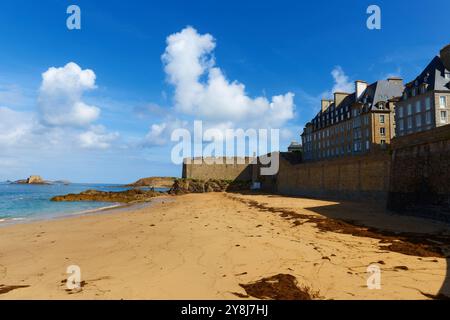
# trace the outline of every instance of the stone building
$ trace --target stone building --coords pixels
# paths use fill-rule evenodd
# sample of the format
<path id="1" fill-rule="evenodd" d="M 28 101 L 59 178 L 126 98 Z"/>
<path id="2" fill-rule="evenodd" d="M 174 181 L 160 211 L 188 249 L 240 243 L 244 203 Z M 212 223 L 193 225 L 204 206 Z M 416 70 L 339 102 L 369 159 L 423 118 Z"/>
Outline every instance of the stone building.
<path id="1" fill-rule="evenodd" d="M 301 153 L 302 151 L 302 145 L 295 141 L 292 141 L 288 148 L 288 152 Z"/>
<path id="2" fill-rule="evenodd" d="M 450 45 L 448 45 L 440 51 L 440 56 L 436 56 L 416 79 L 406 85 L 402 96 L 396 104 L 395 120 L 396 124 L 396 136 L 402 136 L 423 131 L 449 124 L 450 104 Z"/>
<path id="3" fill-rule="evenodd" d="M 363 81 L 355 81 L 355 92 L 351 94 L 347 93 L 335 92 L 333 100 L 321 100 L 321 110 L 312 121 L 306 124 L 302 135 L 303 157 L 304 161 L 314 161 L 348 156 L 365 154 L 385 149 L 395 134 L 394 117 L 394 110 L 395 104 L 392 99 L 401 95 L 404 89 L 403 80 L 399 78 L 390 78 L 386 80 L 381 80 L 369 85 Z"/>

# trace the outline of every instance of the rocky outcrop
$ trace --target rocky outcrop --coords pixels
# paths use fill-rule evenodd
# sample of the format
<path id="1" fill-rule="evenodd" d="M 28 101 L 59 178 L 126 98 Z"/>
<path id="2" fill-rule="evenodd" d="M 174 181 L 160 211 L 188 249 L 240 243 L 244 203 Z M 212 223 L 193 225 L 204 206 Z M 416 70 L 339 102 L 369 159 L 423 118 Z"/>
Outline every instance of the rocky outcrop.
<path id="1" fill-rule="evenodd" d="M 171 188 L 174 183 L 175 179 L 176 178 L 170 177 L 147 177 L 149 178 L 144 178 L 137 181 L 131 184 L 127 185 L 129 187 L 145 187 L 164 188 Z"/>
<path id="2" fill-rule="evenodd" d="M 15 181 L 14 184 L 36 184 L 41 185 L 50 184 L 50 183 L 42 179 L 41 176 L 36 175 L 32 175 L 27 179 Z"/>
<path id="3" fill-rule="evenodd" d="M 38 176 L 32 175 L 34 176 L 30 176 L 27 180 L 27 183 L 30 184 L 41 184 L 45 183 L 43 179 L 39 176 Z"/>
<path id="4" fill-rule="evenodd" d="M 226 191 L 231 192 L 242 191 L 246 191 L 250 190 L 251 182 L 241 181 L 219 180 L 211 180 L 203 181 L 205 180 L 182 179 L 177 179 L 168 193 L 177 195 L 191 193 L 225 192 Z"/>
<path id="5" fill-rule="evenodd" d="M 120 192 L 107 192 L 95 190 L 89 190 L 82 192 L 78 194 L 71 194 L 60 196 L 53 197 L 50 201 L 63 202 L 92 201 L 99 202 L 105 202 L 128 203 L 145 202 L 149 201 L 153 198 L 162 195 L 162 193 L 151 191 L 146 191 L 137 189 L 133 189 Z"/>

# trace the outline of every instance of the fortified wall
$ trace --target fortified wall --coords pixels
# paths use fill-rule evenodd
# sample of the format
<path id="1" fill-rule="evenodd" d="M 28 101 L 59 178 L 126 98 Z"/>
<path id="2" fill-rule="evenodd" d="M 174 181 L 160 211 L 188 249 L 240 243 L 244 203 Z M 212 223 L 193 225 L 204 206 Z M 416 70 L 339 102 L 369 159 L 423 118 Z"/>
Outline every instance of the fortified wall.
<path id="1" fill-rule="evenodd" d="M 189 164 L 186 160 L 183 166 L 183 178 L 197 179 L 201 180 L 216 179 L 247 181 L 259 181 L 263 190 L 280 194 L 310 197 L 319 197 L 339 200 L 340 199 L 386 201 L 388 196 L 390 164 L 390 156 L 387 152 L 379 155 L 354 156 L 348 158 L 309 163 L 303 163 L 295 153 L 280 153 L 280 165 L 278 174 L 274 176 L 260 176 L 261 165 L 255 163 L 254 158 L 245 158 L 245 164 L 241 164 L 244 158 L 236 158 L 233 163 L 230 159 L 227 160 L 233 164 L 212 164 L 213 158 L 197 158 L 196 164 L 191 160 Z"/>
<path id="2" fill-rule="evenodd" d="M 450 222 L 450 125 L 423 132 L 397 138 L 393 142 L 392 169 L 392 173 L 390 177 L 390 190 L 388 202 L 388 208 L 394 211 L 429 217 Z"/>
<path id="3" fill-rule="evenodd" d="M 251 165 L 255 158 L 236 158 L 201 158 L 185 159 L 183 165 L 183 170 L 182 177 L 189 179 L 207 180 L 212 179 L 223 180 L 252 181 L 253 169 Z"/>
<path id="4" fill-rule="evenodd" d="M 280 194 L 312 197 L 316 197 L 339 200 L 339 199 L 364 200 L 386 201 L 389 189 L 390 157 L 387 153 L 376 155 L 355 156 L 341 159 L 337 159 L 308 163 L 304 163 L 293 165 L 282 157 L 280 163 L 280 168 L 276 183 L 276 189 Z"/>

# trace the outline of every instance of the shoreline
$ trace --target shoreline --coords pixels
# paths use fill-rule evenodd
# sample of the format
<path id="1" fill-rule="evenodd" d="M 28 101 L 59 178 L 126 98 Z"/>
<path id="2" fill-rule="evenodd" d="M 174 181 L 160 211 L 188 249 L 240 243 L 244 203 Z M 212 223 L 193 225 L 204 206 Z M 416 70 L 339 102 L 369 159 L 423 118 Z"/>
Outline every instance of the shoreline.
<path id="1" fill-rule="evenodd" d="M 10 227 L 11 226 L 24 224 L 35 223 L 65 219 L 73 217 L 94 215 L 123 212 L 128 211 L 137 210 L 154 205 L 155 200 L 164 198 L 165 200 L 169 196 L 162 196 L 160 197 L 156 197 L 151 200 L 147 202 L 133 203 L 117 203 L 102 207 L 67 213 L 62 212 L 49 216 L 42 216 L 30 218 L 25 218 L 21 217 L 15 218 L 4 218 L 0 219 L 0 228 Z"/>

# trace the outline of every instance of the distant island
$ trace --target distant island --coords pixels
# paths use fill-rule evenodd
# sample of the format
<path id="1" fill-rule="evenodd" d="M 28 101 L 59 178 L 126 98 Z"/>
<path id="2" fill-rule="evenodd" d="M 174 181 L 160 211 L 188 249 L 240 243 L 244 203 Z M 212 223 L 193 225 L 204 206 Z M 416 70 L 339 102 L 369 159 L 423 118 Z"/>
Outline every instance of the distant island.
<path id="1" fill-rule="evenodd" d="M 42 179 L 42 177 L 38 175 L 33 175 L 29 177 L 30 178 L 15 181 L 13 182 L 8 181 L 9 183 L 14 184 L 34 185 L 42 185 L 61 184 L 70 184 L 70 182 L 61 180 L 59 181 L 49 181 Z"/>

